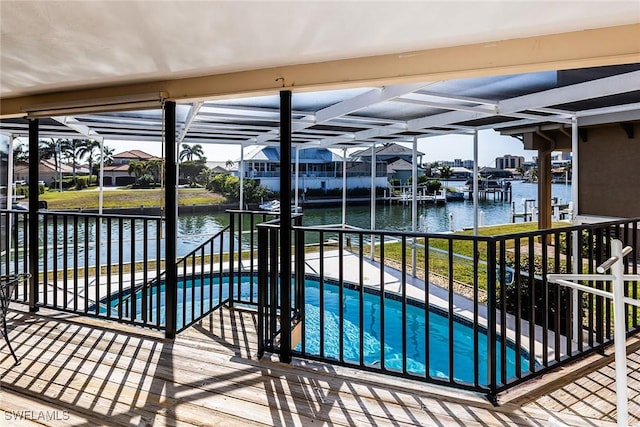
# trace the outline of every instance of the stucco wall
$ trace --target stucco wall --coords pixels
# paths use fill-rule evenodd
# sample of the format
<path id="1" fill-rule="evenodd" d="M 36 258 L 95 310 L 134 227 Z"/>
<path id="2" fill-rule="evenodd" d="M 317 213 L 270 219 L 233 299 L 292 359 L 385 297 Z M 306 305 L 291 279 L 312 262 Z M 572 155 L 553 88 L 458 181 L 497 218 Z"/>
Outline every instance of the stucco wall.
<path id="1" fill-rule="evenodd" d="M 635 137 L 631 140 L 619 124 L 610 126 L 587 128 L 587 142 L 579 141 L 579 208 L 580 214 L 619 217 L 640 217 L 640 125 L 635 123 Z"/>

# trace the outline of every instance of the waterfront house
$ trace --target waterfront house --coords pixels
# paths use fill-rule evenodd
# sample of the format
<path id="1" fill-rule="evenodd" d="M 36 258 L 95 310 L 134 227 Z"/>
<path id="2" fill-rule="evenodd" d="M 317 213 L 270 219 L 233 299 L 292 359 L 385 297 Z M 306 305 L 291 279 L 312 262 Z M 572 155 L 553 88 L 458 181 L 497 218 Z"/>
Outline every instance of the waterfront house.
<path id="1" fill-rule="evenodd" d="M 372 150 L 375 154 L 376 162 L 385 162 L 387 165 L 387 173 L 390 181 L 397 181 L 401 185 L 405 185 L 412 174 L 413 166 L 413 150 L 397 143 L 384 143 L 382 145 L 366 149 L 357 151 L 349 156 L 350 158 L 358 161 L 371 162 L 373 157 Z M 422 175 L 424 168 L 421 166 L 424 153 L 417 151 L 417 156 L 416 167 Z"/>
<path id="2" fill-rule="evenodd" d="M 318 148 L 307 148 L 299 151 L 298 181 L 299 189 L 303 193 L 307 190 L 316 190 L 325 191 L 343 188 L 343 168 L 346 167 L 346 189 L 370 188 L 371 182 L 371 163 L 363 160 L 348 160 L 328 149 Z M 267 146 L 257 148 L 244 155 L 243 165 L 244 177 L 254 179 L 259 184 L 277 192 L 280 188 L 281 164 L 280 147 Z M 383 162 L 379 162 L 376 180 L 376 187 L 386 187 L 385 166 Z M 292 175 L 292 185 L 295 185 L 295 161 L 297 148 L 293 147 L 291 153 L 292 163 L 291 167 Z M 240 170 L 236 169 L 233 173 L 240 174 Z"/>
<path id="3" fill-rule="evenodd" d="M 44 182 L 49 187 L 60 177 L 72 177 L 74 172 L 72 165 L 61 162 L 59 162 L 57 170 L 54 162 L 49 159 L 39 161 L 38 174 L 39 180 Z M 14 182 L 18 181 L 29 182 L 29 165 L 26 163 L 20 163 L 14 166 Z M 88 176 L 89 172 L 88 167 L 76 166 L 75 171 L 76 176 Z"/>
<path id="4" fill-rule="evenodd" d="M 129 165 L 131 161 L 142 161 L 161 160 L 160 158 L 149 154 L 139 149 L 135 149 L 113 154 L 111 164 L 103 166 L 104 172 L 104 177 L 103 179 L 104 185 L 111 186 L 123 186 L 133 184 L 136 178 L 129 171 Z"/>

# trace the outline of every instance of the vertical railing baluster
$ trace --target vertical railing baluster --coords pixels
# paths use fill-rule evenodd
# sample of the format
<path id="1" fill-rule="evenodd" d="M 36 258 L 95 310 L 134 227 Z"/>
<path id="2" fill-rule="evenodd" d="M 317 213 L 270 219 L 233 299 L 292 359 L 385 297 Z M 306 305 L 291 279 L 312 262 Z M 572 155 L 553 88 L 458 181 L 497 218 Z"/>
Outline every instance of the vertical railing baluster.
<path id="1" fill-rule="evenodd" d="M 430 276 L 430 238 L 425 235 L 424 242 L 424 288 L 424 296 L 425 304 L 424 313 L 425 331 L 424 341 L 425 363 L 425 379 L 431 379 L 430 370 L 430 320 L 431 314 L 430 303 L 430 289 L 431 285 Z"/>
<path id="2" fill-rule="evenodd" d="M 107 298 L 106 313 L 107 318 L 111 318 L 112 314 L 112 250 L 113 246 L 112 237 L 112 218 L 107 216 L 106 223 L 106 277 L 106 294 Z"/>
<path id="3" fill-rule="evenodd" d="M 142 246 L 143 250 L 142 257 L 143 269 L 142 273 L 143 277 L 143 285 L 141 289 L 141 319 L 144 325 L 149 321 L 149 306 L 148 302 L 149 294 L 149 277 L 148 273 L 150 265 L 149 254 L 149 234 L 148 232 L 150 220 L 146 217 L 143 221 L 143 233 L 142 240 L 143 238 Z"/>
<path id="4" fill-rule="evenodd" d="M 324 232 L 320 231 L 319 234 L 319 276 L 320 274 L 319 283 L 319 345 L 320 343 L 319 353 L 322 358 L 326 357 L 325 348 L 325 320 L 324 316 L 325 306 L 324 276 L 325 278 L 324 265 Z"/>
<path id="5" fill-rule="evenodd" d="M 64 214 L 63 219 L 63 240 L 62 244 L 63 254 L 63 291 L 62 295 L 63 299 L 63 307 L 65 310 L 68 309 L 68 273 L 69 269 L 68 262 L 68 244 L 69 240 L 68 231 L 68 216 Z"/>
<path id="6" fill-rule="evenodd" d="M 380 313 L 380 368 L 384 371 L 386 370 L 385 355 L 385 291 L 385 245 L 386 237 L 384 233 L 380 233 L 380 293 L 379 297 Z"/>
<path id="7" fill-rule="evenodd" d="M 480 305 L 479 296 L 479 265 L 480 255 L 478 245 L 478 239 L 474 239 L 473 242 L 473 355 L 474 377 L 474 387 L 480 387 L 479 376 L 479 356 L 480 352 L 479 347 L 479 313 L 478 313 Z"/>
<path id="8" fill-rule="evenodd" d="M 454 368 L 454 361 L 455 357 L 454 346 L 455 342 L 454 337 L 454 264 L 453 256 L 454 252 L 452 237 L 447 237 L 447 257 L 448 261 L 447 265 L 448 273 L 448 306 L 447 310 L 448 336 L 448 381 L 451 385 L 455 383 Z"/>
<path id="9" fill-rule="evenodd" d="M 90 237 L 89 216 L 85 216 L 83 225 L 84 229 L 84 260 L 83 264 L 84 272 L 84 304 L 83 311 L 86 315 L 89 310 L 89 290 L 90 270 L 89 272 L 90 264 Z M 100 303 L 96 299 L 95 304 Z"/>
<path id="10" fill-rule="evenodd" d="M 548 352 L 549 346 L 549 339 L 548 335 L 549 329 L 549 284 L 547 280 L 548 268 L 548 249 L 547 245 L 548 241 L 548 234 L 543 232 L 541 239 L 542 263 L 541 267 L 542 283 L 541 283 L 543 295 L 543 308 L 542 306 L 543 320 L 542 324 L 543 332 L 542 334 L 543 348 L 542 360 L 545 367 L 549 367 L 549 356 Z"/>
<path id="11" fill-rule="evenodd" d="M 136 219 L 132 218 L 130 221 L 130 267 L 131 272 L 129 301 L 131 306 L 130 320 L 135 322 L 137 315 L 136 279 L 136 236 L 135 232 L 136 228 Z"/>
<path id="12" fill-rule="evenodd" d="M 49 285 L 48 256 L 48 246 L 49 242 L 48 235 L 48 214 L 43 212 L 42 217 L 42 239 L 43 243 L 42 258 L 42 276 L 43 303 L 45 306 L 49 306 L 49 300 L 48 296 L 50 284 Z M 7 254 L 9 253 L 7 250 Z"/>
<path id="13" fill-rule="evenodd" d="M 123 293 L 124 269 L 123 265 L 124 243 L 124 218 L 118 218 L 118 304 L 117 317 L 121 322 L 123 315 L 123 306 L 124 298 Z"/>
<path id="14" fill-rule="evenodd" d="M 402 321 L 401 329 L 402 367 L 402 373 L 406 375 L 407 373 L 407 303 L 408 305 L 407 296 L 407 252 L 408 251 L 406 234 L 401 236 L 401 265 L 402 263 L 401 272 L 401 296 L 402 306 L 401 323 Z"/>
<path id="15" fill-rule="evenodd" d="M 228 274 L 228 282 L 229 296 L 228 303 L 229 307 L 233 307 L 234 303 L 234 272 L 233 265 L 234 267 L 235 233 L 235 214 L 230 212 L 229 236 L 230 234 L 229 245 Z"/>
<path id="16" fill-rule="evenodd" d="M 500 305 L 500 363 L 500 382 L 503 384 L 507 384 L 508 380 L 507 365 L 507 309 L 506 274 L 506 242 L 503 238 L 498 241 L 499 247 L 499 259 L 498 261 L 500 273 L 498 282 L 500 287 L 499 291 L 501 304 Z"/>
<path id="17" fill-rule="evenodd" d="M 102 216 L 98 216 L 95 220 L 95 313 L 96 317 L 100 315 L 100 311 L 101 295 L 100 290 L 102 270 L 101 267 L 102 264 L 101 259 L 102 253 L 101 248 Z"/>
<path id="18" fill-rule="evenodd" d="M 489 398 L 494 401 L 497 394 L 498 385 L 497 383 L 496 360 L 496 350 L 497 342 L 496 329 L 497 325 L 496 312 L 497 308 L 496 303 L 496 240 L 492 238 L 487 241 L 487 334 L 487 382 L 489 393 Z"/>
<path id="19" fill-rule="evenodd" d="M 338 233 L 338 275 L 339 286 L 338 290 L 339 296 L 338 301 L 338 316 L 339 325 L 338 329 L 339 333 L 338 339 L 339 349 L 338 361 L 344 362 L 344 297 L 344 250 L 345 236 L 342 230 Z"/>
<path id="20" fill-rule="evenodd" d="M 73 219 L 72 237 L 73 245 L 73 255 L 72 253 L 73 261 L 73 311 L 76 312 L 78 311 L 78 300 L 79 296 L 78 289 L 79 284 L 78 283 L 79 257 L 79 241 L 78 216 L 74 214 Z"/>
<path id="21" fill-rule="evenodd" d="M 514 239 L 514 265 L 513 278 L 515 285 L 515 304 L 516 308 L 515 317 L 516 326 L 515 335 L 515 374 L 516 378 L 522 378 L 522 368 L 521 364 L 522 354 L 522 303 L 521 274 L 521 240 L 519 236 Z"/>
<path id="22" fill-rule="evenodd" d="M 359 365 L 364 367 L 364 321 L 365 323 L 364 314 L 364 289 L 365 285 L 364 280 L 364 255 L 363 251 L 364 247 L 363 233 L 358 233 L 358 250 L 359 272 L 359 278 L 358 295 L 359 301 L 358 305 L 359 309 L 359 342 L 358 346 L 359 356 Z"/>
<path id="23" fill-rule="evenodd" d="M 263 357 L 266 346 L 265 338 L 271 336 L 270 332 L 265 331 L 265 327 L 269 325 L 269 321 L 265 321 L 268 310 L 267 306 L 268 302 L 268 282 L 269 278 L 268 265 L 268 253 L 267 249 L 268 243 L 268 229 L 265 227 L 258 227 L 258 246 L 261 250 L 258 251 L 258 311 L 257 328 L 258 350 L 258 358 Z M 222 277 L 220 277 L 220 284 L 222 284 Z M 221 293 L 222 286 L 219 288 Z M 222 240 L 221 245 L 222 248 Z"/>

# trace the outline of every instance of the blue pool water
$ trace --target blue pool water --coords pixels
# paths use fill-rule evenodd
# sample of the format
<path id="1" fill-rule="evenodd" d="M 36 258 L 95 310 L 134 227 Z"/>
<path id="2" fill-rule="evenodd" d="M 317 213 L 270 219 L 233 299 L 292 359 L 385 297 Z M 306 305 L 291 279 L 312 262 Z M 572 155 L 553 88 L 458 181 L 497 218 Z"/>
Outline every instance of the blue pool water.
<path id="1" fill-rule="evenodd" d="M 449 361 L 453 354 L 453 377 L 456 381 L 474 383 L 474 334 L 471 323 L 459 318 L 454 318 L 452 355 L 449 351 L 449 318 L 434 307 L 429 312 L 427 334 L 425 308 L 409 304 L 406 310 L 406 340 L 407 372 L 424 377 L 427 363 L 425 342 L 428 338 L 429 358 L 429 376 L 446 380 L 450 378 Z M 343 356 L 345 361 L 358 363 L 360 359 L 360 328 L 363 327 L 363 360 L 366 365 L 401 371 L 403 362 L 402 351 L 402 302 L 386 296 L 384 304 L 384 359 L 381 354 L 381 311 L 379 294 L 367 291 L 363 295 L 364 323 L 360 326 L 360 296 L 358 290 L 345 287 L 343 294 Z M 338 359 L 340 345 L 339 288 L 336 284 L 324 283 L 324 342 L 320 344 L 320 284 L 318 280 L 306 279 L 305 283 L 304 354 L 319 356 L 323 347 L 324 357 Z M 208 279 L 201 286 L 200 279 L 181 281 L 178 287 L 178 328 L 192 320 L 192 306 L 197 316 L 201 308 L 205 311 L 230 297 L 228 279 L 224 276 L 222 286 L 218 285 L 220 279 L 214 278 L 212 287 Z M 478 331 L 478 380 L 480 384 L 487 384 L 487 337 L 485 332 Z M 257 285 L 251 286 L 248 277 L 243 277 L 240 289 L 242 299 L 257 301 Z M 507 378 L 514 377 L 516 355 L 513 345 L 507 345 Z M 153 300 L 154 310 L 148 314 L 153 322 L 158 314 L 157 305 L 157 289 L 148 292 L 148 298 Z M 529 370 L 528 354 L 522 350 L 521 368 L 524 373 Z M 500 373 L 501 346 L 499 342 L 495 349 L 497 370 Z M 137 316 L 141 317 L 141 295 L 140 291 L 136 295 Z M 164 308 L 164 284 L 160 289 L 160 307 Z M 160 324 L 164 324 L 164 309 L 159 310 Z M 302 353 L 302 344 L 298 344 L 295 350 Z M 111 301 L 112 310 L 116 309 L 117 301 Z"/>

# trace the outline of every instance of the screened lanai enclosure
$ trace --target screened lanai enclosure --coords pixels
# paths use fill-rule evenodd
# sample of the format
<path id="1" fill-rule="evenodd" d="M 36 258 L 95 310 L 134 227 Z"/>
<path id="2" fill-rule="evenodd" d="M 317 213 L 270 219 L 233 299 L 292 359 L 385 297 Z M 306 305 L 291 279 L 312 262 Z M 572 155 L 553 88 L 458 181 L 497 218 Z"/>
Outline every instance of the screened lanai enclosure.
<path id="1" fill-rule="evenodd" d="M 11 296 L 35 313 L 41 307 L 159 330 L 170 339 L 218 310 L 251 310 L 257 315 L 258 355 L 273 353 L 284 363 L 299 357 L 485 393 L 494 399 L 498 393 L 612 344 L 613 314 L 610 300 L 571 289 L 547 281 L 547 273 L 596 273 L 596 268 L 610 257 L 612 238 L 632 248 L 624 263 L 625 272 L 638 275 L 640 218 L 612 218 L 595 222 L 579 221 L 582 192 L 574 185 L 574 224 L 551 228 L 550 209 L 543 209 L 551 180 L 540 174 L 540 230 L 488 237 L 477 231 L 477 179 L 474 197 L 476 216 L 471 234 L 419 232 L 415 196 L 411 209 L 412 232 L 354 228 L 348 225 L 305 226 L 304 213 L 290 212 L 298 197 L 298 163 L 291 150 L 373 148 L 392 142 L 410 145 L 417 166 L 417 140 L 452 133 L 468 139 L 477 159 L 479 132 L 489 129 L 525 138 L 526 133 L 544 136 L 557 131 L 565 135 L 575 160 L 573 183 L 579 183 L 579 138 L 589 129 L 622 121 L 636 127 L 640 117 L 640 66 L 630 65 L 299 93 L 286 90 L 267 96 L 186 103 L 173 100 L 160 93 L 101 99 L 81 105 L 48 104 L 25 107 L 27 117 L 2 119 L 2 188 L 0 275 L 28 272 L 33 276 Z M 164 209 L 161 215 L 70 212 L 38 208 L 38 141 L 44 137 L 88 138 L 98 140 L 156 141 L 165 152 Z M 251 176 L 244 163 L 244 150 L 270 145 L 279 148 L 280 212 L 245 210 L 241 192 L 239 209 L 228 210 L 229 224 L 188 252 L 178 252 L 177 149 L 181 143 L 237 144 L 242 150 L 238 173 L 241 180 Z M 12 139 L 25 137 L 29 143 L 29 211 L 12 210 Z M 629 305 L 625 310 L 626 331 L 632 335 L 640 330 L 640 310 Z M 634 280 L 625 291 L 629 298 L 638 298 L 639 284 Z M 610 283 L 593 278 L 589 280 L 597 289 L 610 290 Z M 375 155 L 371 162 L 371 188 L 377 176 Z M 412 194 L 417 195 L 417 169 L 413 167 Z M 551 150 L 539 148 L 543 161 Z M 372 216 L 377 198 L 372 190 Z"/>

